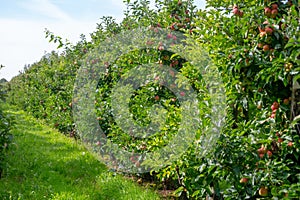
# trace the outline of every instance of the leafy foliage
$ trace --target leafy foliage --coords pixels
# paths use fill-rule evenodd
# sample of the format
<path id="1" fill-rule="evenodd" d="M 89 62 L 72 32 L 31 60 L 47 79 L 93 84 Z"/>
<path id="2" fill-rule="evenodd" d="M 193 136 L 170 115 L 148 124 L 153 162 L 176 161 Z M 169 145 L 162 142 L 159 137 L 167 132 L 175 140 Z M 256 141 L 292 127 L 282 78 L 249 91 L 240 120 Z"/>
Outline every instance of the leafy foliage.
<path id="1" fill-rule="evenodd" d="M 103 17 L 95 32 L 91 34 L 92 39 L 89 43 L 84 37 L 76 45 L 64 44 L 61 38 L 46 30 L 47 37 L 65 49 L 61 56 L 54 52 L 45 56 L 38 62 L 32 65 L 21 74 L 10 82 L 9 101 L 28 111 L 37 117 L 42 118 L 67 134 L 76 135 L 76 131 L 71 114 L 72 103 L 72 91 L 77 71 L 85 55 L 107 39 L 116 35 L 122 31 L 143 27 L 147 27 L 154 32 L 158 32 L 160 28 L 165 28 L 170 32 L 166 37 L 173 38 L 172 31 L 179 31 L 195 39 L 201 47 L 205 48 L 213 64 L 211 67 L 218 69 L 222 76 L 226 91 L 227 103 L 227 113 L 226 124 L 214 148 L 214 152 L 204 157 L 199 156 L 199 144 L 192 145 L 180 159 L 164 168 L 155 170 L 150 174 L 172 189 L 176 189 L 175 195 L 198 200 L 209 197 L 216 199 L 251 199 L 266 196 L 270 198 L 291 198 L 300 196 L 299 183 L 300 179 L 299 158 L 300 139 L 293 122 L 295 115 L 294 109 L 297 105 L 294 87 L 299 78 L 300 67 L 299 6 L 299 1 L 271 1 L 267 0 L 253 1 L 231 1 L 207 0 L 207 10 L 198 10 L 191 1 L 176 0 L 172 1 L 156 0 L 156 8 L 150 8 L 148 0 L 134 1 L 127 0 L 126 5 L 125 18 L 119 25 L 110 17 Z M 156 135 L 145 140 L 135 140 L 120 129 L 114 120 L 111 108 L 111 98 L 112 88 L 127 71 L 141 64 L 154 63 L 168 65 L 188 78 L 200 101 L 199 107 L 203 108 L 200 115 L 204 126 L 210 121 L 203 117 L 209 110 L 204 105 L 204 100 L 211 101 L 206 95 L 208 89 L 200 73 L 194 69 L 191 63 L 158 45 L 158 49 L 133 51 L 121 56 L 113 63 L 105 63 L 108 72 L 99 80 L 95 105 L 100 126 L 112 141 L 127 150 L 136 152 L 153 151 L 162 147 L 173 137 L 181 120 L 180 105 L 172 93 L 155 83 L 140 87 L 130 98 L 130 111 L 138 124 L 146 125 L 150 123 L 149 107 L 160 103 L 168 110 L 167 117 L 168 125 Z M 199 130 L 195 135 L 198 140 L 203 133 Z M 197 52 L 190 52 L 190 56 L 195 56 Z M 207 54 L 203 54 L 204 60 L 208 60 Z"/>
<path id="2" fill-rule="evenodd" d="M 0 177 L 1 179 L 2 171 L 3 168 L 5 164 L 6 149 L 7 150 L 11 142 L 12 137 L 11 136 L 10 131 L 13 125 L 13 117 L 9 114 L 5 112 L 4 113 L 3 103 L 6 92 L 4 88 L 5 88 L 4 82 L 5 83 L 7 82 L 3 80 L 3 82 L 1 79 L 0 88 L 0 92 L 1 96 L 0 101 Z"/>

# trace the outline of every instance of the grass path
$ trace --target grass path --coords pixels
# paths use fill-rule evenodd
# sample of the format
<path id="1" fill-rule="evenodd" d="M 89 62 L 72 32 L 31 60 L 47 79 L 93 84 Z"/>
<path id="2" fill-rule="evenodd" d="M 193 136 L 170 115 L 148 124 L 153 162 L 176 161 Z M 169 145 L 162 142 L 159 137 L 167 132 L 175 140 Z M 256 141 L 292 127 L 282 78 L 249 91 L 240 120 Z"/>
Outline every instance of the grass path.
<path id="1" fill-rule="evenodd" d="M 10 111 L 15 115 L 17 123 L 13 131 L 13 143 L 7 157 L 2 179 L 0 179 L 0 200 L 16 199 L 40 200 L 44 199 L 77 200 L 86 200 L 90 199 L 97 200 L 136 200 L 159 199 L 158 195 L 149 189 L 143 188 L 130 180 L 124 178 L 111 172 L 80 144 L 72 139 L 67 137 L 43 124 L 39 121 L 27 115 L 21 111 Z"/>

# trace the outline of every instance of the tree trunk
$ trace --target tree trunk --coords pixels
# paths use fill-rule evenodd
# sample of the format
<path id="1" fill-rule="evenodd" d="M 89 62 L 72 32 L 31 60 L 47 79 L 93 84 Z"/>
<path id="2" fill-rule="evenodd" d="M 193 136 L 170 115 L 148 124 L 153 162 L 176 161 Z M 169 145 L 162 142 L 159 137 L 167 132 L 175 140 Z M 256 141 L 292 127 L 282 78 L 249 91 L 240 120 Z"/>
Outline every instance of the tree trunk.
<path id="1" fill-rule="evenodd" d="M 293 84 L 292 92 L 291 109 L 291 115 L 290 117 L 292 121 L 296 116 L 300 115 L 300 83 L 299 85 L 298 81 L 294 81 Z M 295 127 L 297 134 L 299 134 L 300 136 L 300 123 L 297 123 Z"/>

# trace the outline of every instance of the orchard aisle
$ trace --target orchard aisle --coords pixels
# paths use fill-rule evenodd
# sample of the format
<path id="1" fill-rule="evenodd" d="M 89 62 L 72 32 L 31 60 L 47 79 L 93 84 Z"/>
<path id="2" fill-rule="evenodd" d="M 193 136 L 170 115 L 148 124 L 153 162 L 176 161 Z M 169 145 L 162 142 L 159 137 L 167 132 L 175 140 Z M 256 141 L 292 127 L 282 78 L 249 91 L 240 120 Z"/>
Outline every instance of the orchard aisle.
<path id="1" fill-rule="evenodd" d="M 4 200 L 9 199 L 26 199 L 30 200 L 53 199 L 80 199 L 84 200 L 89 199 L 117 199 L 115 200 L 124 199 L 159 199 L 158 195 L 149 189 L 142 188 L 135 183 L 120 176 L 117 176 L 107 170 L 107 168 L 102 164 L 78 142 L 73 139 L 65 137 L 60 133 L 28 115 L 22 111 L 16 111 L 16 109 L 9 110 L 16 117 L 16 124 L 12 131 L 13 137 L 13 143 L 10 148 L 3 173 L 3 177 L 0 181 L 0 199 Z"/>

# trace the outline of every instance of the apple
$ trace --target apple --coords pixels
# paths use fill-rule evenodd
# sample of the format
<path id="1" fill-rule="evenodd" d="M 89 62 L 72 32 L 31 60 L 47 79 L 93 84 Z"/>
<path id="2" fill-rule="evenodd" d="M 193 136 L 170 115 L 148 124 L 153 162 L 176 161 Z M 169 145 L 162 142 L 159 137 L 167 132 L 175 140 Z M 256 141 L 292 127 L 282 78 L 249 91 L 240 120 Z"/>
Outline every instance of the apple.
<path id="1" fill-rule="evenodd" d="M 279 10 L 275 9 L 271 11 L 271 15 L 273 18 L 276 17 L 277 13 L 278 15 L 278 11 Z"/>
<path id="2" fill-rule="evenodd" d="M 185 96 L 185 92 L 181 91 L 183 92 L 180 92 L 180 96 Z"/>
<path id="3" fill-rule="evenodd" d="M 272 11 L 273 10 L 278 10 L 278 4 L 276 3 L 275 3 L 271 4 Z"/>
<path id="4" fill-rule="evenodd" d="M 270 16 L 272 11 L 271 8 L 267 7 L 264 8 L 265 15 L 269 17 Z"/>
<path id="5" fill-rule="evenodd" d="M 158 49 L 160 51 L 164 50 L 164 47 L 163 46 L 159 46 Z"/>
<path id="6" fill-rule="evenodd" d="M 256 151 L 260 154 L 264 154 L 266 151 L 266 149 L 262 144 L 261 148 L 260 148 Z"/>
<path id="7" fill-rule="evenodd" d="M 157 102 L 160 98 L 157 94 L 154 98 Z"/>
<path id="8" fill-rule="evenodd" d="M 272 151 L 268 150 L 270 151 L 267 151 L 268 158 L 269 157 L 273 156 L 272 155 Z"/>
<path id="9" fill-rule="evenodd" d="M 135 164 L 136 167 L 140 167 L 140 162 L 138 160 Z"/>
<path id="10" fill-rule="evenodd" d="M 261 49 L 263 48 L 263 44 L 262 43 L 258 43 L 257 47 Z"/>
<path id="11" fill-rule="evenodd" d="M 283 103 L 286 105 L 290 104 L 289 103 L 289 98 L 288 100 L 287 98 L 283 100 Z"/>
<path id="12" fill-rule="evenodd" d="M 173 78 L 175 76 L 175 72 L 171 70 L 170 69 L 169 73 Z"/>
<path id="13" fill-rule="evenodd" d="M 249 179 L 244 177 L 240 179 L 240 183 L 247 183 Z"/>
<path id="14" fill-rule="evenodd" d="M 135 156 L 131 156 L 130 159 L 131 162 L 136 163 L 136 157 Z"/>
<path id="15" fill-rule="evenodd" d="M 271 27 L 267 27 L 265 30 L 266 33 L 270 35 L 273 33 L 273 29 Z"/>
<path id="16" fill-rule="evenodd" d="M 263 51 L 269 51 L 270 48 L 268 44 L 265 44 L 263 47 Z"/>
<path id="17" fill-rule="evenodd" d="M 238 8 L 234 8 L 233 11 L 234 16 L 235 15 L 239 15 L 239 9 Z"/>
<path id="18" fill-rule="evenodd" d="M 275 103 L 274 101 L 271 107 L 271 108 L 273 111 L 278 109 L 279 107 L 279 103 L 275 101 Z"/>
<path id="19" fill-rule="evenodd" d="M 290 147 L 294 146 L 293 145 L 293 142 L 289 141 L 287 145 Z"/>
<path id="20" fill-rule="evenodd" d="M 168 37 L 169 39 L 173 37 L 174 36 L 170 33 L 168 33 L 167 35 L 167 39 Z"/>
<path id="21" fill-rule="evenodd" d="M 239 11 L 238 14 L 239 17 L 243 17 L 243 13 L 244 15 L 243 11 Z"/>
<path id="22" fill-rule="evenodd" d="M 282 143 L 283 142 L 283 138 L 278 138 L 277 142 L 278 140 L 278 143 Z"/>
<path id="23" fill-rule="evenodd" d="M 262 196 L 267 196 L 268 192 L 268 191 L 265 187 L 261 187 L 259 190 L 259 195 Z"/>
<path id="24" fill-rule="evenodd" d="M 269 21 L 267 20 L 263 22 L 264 25 L 268 25 L 269 23 Z"/>
<path id="25" fill-rule="evenodd" d="M 262 154 L 261 152 L 259 155 L 260 158 L 263 158 L 264 156 L 263 152 Z"/>
<path id="26" fill-rule="evenodd" d="M 270 118 L 274 118 L 273 119 L 276 117 L 276 113 L 272 113 L 270 117 Z"/>

